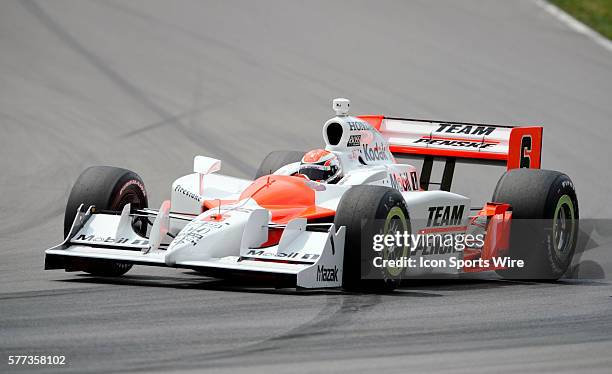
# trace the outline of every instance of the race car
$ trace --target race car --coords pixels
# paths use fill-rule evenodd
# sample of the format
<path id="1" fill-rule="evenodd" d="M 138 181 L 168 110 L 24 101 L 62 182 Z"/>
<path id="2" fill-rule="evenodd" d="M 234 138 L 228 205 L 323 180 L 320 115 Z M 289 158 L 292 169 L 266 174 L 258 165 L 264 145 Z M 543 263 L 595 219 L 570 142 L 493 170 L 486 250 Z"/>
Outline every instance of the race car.
<path id="1" fill-rule="evenodd" d="M 110 166 L 93 166 L 83 172 L 72 188 L 65 211 L 64 242 L 46 250 L 45 268 L 87 272 L 97 276 L 122 276 L 135 264 L 190 269 L 217 278 L 264 277 L 278 287 L 315 288 L 339 287 L 350 290 L 390 290 L 412 277 L 494 270 L 504 278 L 559 279 L 567 270 L 576 247 L 579 213 L 576 193 L 570 177 L 560 172 L 540 169 L 543 127 L 517 127 L 486 124 L 397 118 L 380 115 L 349 116 L 350 100 L 339 98 L 331 102 L 336 115 L 323 125 L 323 148 L 310 151 L 274 151 L 263 160 L 253 181 L 220 174 L 221 160 L 196 155 L 192 173 L 176 179 L 171 188 L 171 196 L 156 210 L 148 207 L 148 195 L 142 179 L 132 171 Z M 491 200 L 481 207 L 472 207 L 470 198 L 450 191 L 456 162 L 503 165 L 507 169 L 499 179 Z M 445 245 L 380 243 L 382 236 L 406 233 L 467 235 L 476 232 L 482 234 L 481 242 L 456 250 Z M 431 182 L 434 161 L 437 166 L 441 160 L 444 164 L 441 182 Z M 433 260 L 463 264 L 444 268 L 427 266 Z M 418 260 L 416 266 L 400 266 L 399 259 Z M 421 159 L 422 166 L 418 169 L 406 160 Z M 501 263 L 488 261 L 501 258 L 510 261 Z M 521 261 L 524 266 L 511 266 Z"/>

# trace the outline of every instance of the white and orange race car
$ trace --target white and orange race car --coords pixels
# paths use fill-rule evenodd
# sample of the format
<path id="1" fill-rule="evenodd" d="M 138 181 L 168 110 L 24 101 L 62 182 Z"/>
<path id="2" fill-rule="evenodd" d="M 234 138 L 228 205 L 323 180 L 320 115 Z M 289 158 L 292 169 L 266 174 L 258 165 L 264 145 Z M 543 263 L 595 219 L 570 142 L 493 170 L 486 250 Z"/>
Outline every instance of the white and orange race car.
<path id="1" fill-rule="evenodd" d="M 121 276 L 135 264 L 193 269 L 213 277 L 262 276 L 275 280 L 276 285 L 306 288 L 341 287 L 348 289 L 393 289 L 403 279 L 415 276 L 494 270 L 507 278 L 557 279 L 564 274 L 572 258 L 578 234 L 578 202 L 571 179 L 563 173 L 539 169 L 543 127 L 517 127 L 482 124 L 393 118 L 377 115 L 349 116 L 349 100 L 335 99 L 332 106 L 337 115 L 323 125 L 324 149 L 309 152 L 273 151 L 263 160 L 253 181 L 219 174 L 222 161 L 202 156 L 195 156 L 193 173 L 176 179 L 172 185 L 170 199 L 163 202 L 158 210 L 150 209 L 144 184 L 139 175 L 124 169 L 105 166 L 90 167 L 81 174 L 71 192 L 65 212 L 64 242 L 46 251 L 45 269 L 62 269 L 104 276 Z M 508 169 L 498 181 L 491 202 L 473 209 L 470 198 L 450 191 L 456 162 L 471 162 L 503 165 Z M 476 232 L 482 233 L 482 241 L 458 250 L 445 244 L 381 242 L 376 239 L 408 233 L 464 235 Z M 430 182 L 434 161 L 445 161 L 440 183 Z M 398 163 L 411 158 L 422 158 L 420 170 L 408 163 Z M 425 264 L 448 262 L 461 266 L 433 267 Z M 509 259 L 501 264 L 489 259 Z M 410 258 L 414 266 L 403 266 Z"/>

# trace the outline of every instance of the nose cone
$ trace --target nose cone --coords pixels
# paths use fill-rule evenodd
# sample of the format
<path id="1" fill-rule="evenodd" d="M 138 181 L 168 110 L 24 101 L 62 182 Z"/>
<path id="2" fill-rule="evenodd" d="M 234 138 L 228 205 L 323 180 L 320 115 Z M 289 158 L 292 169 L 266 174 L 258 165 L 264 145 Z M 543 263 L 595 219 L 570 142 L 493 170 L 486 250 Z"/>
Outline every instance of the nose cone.
<path id="1" fill-rule="evenodd" d="M 215 212 L 208 211 L 195 218 L 184 227 L 169 245 L 165 258 L 165 263 L 169 266 L 179 265 L 184 262 L 199 261 L 207 261 L 214 258 L 219 258 L 229 256 L 238 256 L 240 252 L 240 244 L 248 216 L 248 212 L 230 211 L 226 211 L 217 219 L 212 219 L 211 216 Z"/>

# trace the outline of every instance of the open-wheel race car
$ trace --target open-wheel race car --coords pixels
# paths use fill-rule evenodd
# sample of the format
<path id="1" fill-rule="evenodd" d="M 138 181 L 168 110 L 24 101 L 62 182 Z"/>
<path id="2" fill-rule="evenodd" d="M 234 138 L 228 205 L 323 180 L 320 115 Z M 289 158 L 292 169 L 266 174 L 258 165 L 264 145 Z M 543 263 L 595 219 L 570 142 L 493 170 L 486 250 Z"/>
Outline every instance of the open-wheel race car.
<path id="1" fill-rule="evenodd" d="M 557 279 L 565 273 L 575 250 L 578 231 L 578 203 L 573 184 L 568 176 L 560 172 L 540 169 L 543 127 L 519 127 L 385 117 L 380 115 L 349 116 L 349 100 L 337 99 L 332 102 L 337 115 L 323 125 L 324 147 L 310 152 L 272 151 L 261 164 L 253 181 L 219 174 L 221 161 L 200 155 L 194 158 L 193 173 L 176 179 L 172 184 L 170 200 L 165 200 L 157 210 L 149 208 L 145 185 L 136 173 L 120 168 L 105 166 L 90 167 L 81 174 L 72 189 L 66 206 L 63 243 L 46 250 L 45 268 L 87 272 L 99 276 L 121 276 L 135 264 L 192 269 L 209 276 L 223 278 L 244 276 L 267 277 L 278 286 L 305 288 L 341 287 L 347 289 L 392 289 L 408 276 L 435 275 L 437 269 L 426 267 L 401 268 L 381 259 L 397 258 L 460 259 L 467 265 L 439 270 L 444 274 L 494 270 L 504 278 Z M 466 162 L 503 165 L 507 170 L 499 179 L 491 200 L 481 207 L 473 208 L 470 198 L 450 191 L 456 162 Z M 459 251 L 425 246 L 411 248 L 391 244 L 377 251 L 372 248 L 377 235 L 399 232 L 465 234 L 476 230 L 485 238 L 477 245 Z M 489 263 L 475 267 L 475 261 L 504 257 L 524 263 L 519 267 Z M 434 161 L 444 161 L 441 182 L 431 182 Z M 422 159 L 420 170 L 408 163 L 399 163 L 412 158 Z"/>

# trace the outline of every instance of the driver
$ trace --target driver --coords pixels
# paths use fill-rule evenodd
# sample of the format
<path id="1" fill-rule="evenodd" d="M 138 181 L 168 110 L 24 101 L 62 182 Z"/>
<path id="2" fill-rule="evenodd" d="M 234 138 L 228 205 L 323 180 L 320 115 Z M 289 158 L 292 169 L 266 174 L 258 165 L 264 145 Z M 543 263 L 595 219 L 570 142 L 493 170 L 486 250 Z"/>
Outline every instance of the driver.
<path id="1" fill-rule="evenodd" d="M 302 159 L 298 173 L 304 175 L 309 179 L 317 182 L 333 184 L 338 182 L 343 176 L 341 164 L 337 156 L 332 152 L 322 149 L 316 149 L 306 153 Z"/>

